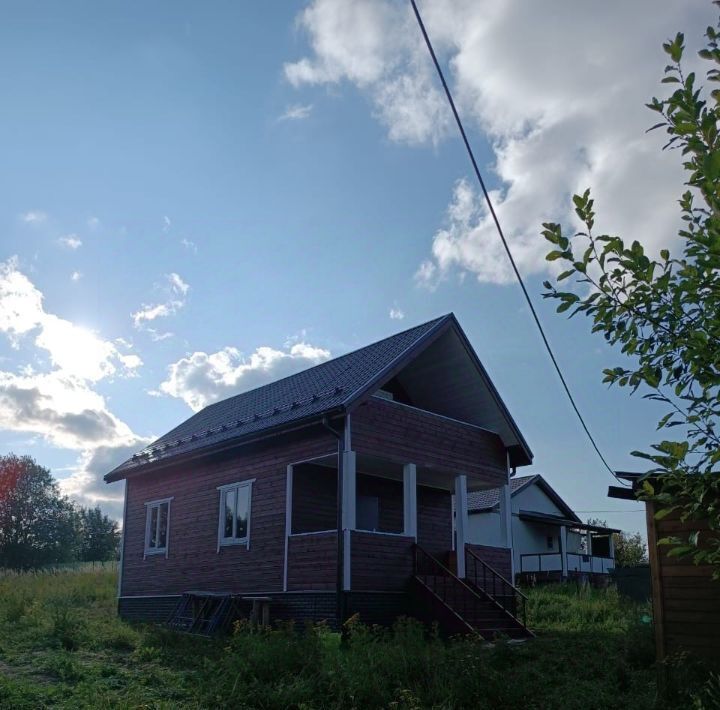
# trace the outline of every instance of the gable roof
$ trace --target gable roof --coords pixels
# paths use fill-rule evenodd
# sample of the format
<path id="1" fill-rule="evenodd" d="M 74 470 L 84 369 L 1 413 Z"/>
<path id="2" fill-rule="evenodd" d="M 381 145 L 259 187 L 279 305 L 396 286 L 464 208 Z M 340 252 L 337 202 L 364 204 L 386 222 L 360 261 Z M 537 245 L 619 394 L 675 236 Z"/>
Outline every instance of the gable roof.
<path id="1" fill-rule="evenodd" d="M 494 403 L 504 428 L 500 435 L 507 447 L 514 447 L 520 466 L 532 461 L 532 453 L 472 349 L 453 314 L 448 314 L 290 376 L 210 405 L 146 447 L 105 476 L 107 482 L 119 480 L 136 471 L 175 459 L 211 451 L 222 446 L 239 444 L 258 435 L 320 421 L 322 416 L 346 414 L 442 336 L 452 332 L 467 349 L 490 398 Z"/>
<path id="2" fill-rule="evenodd" d="M 468 493 L 468 508 L 469 512 L 477 512 L 483 510 L 491 509 L 499 504 L 501 488 L 495 488 L 478 491 Z M 511 496 L 526 485 L 538 478 L 538 474 L 519 477 L 514 477 L 510 479 Z"/>
<path id="3" fill-rule="evenodd" d="M 511 497 L 528 487 L 532 485 L 537 485 L 563 513 L 566 518 L 577 523 L 583 522 L 539 473 L 527 476 L 510 478 Z M 468 493 L 468 513 L 488 512 L 498 505 L 500 500 L 500 488 Z"/>

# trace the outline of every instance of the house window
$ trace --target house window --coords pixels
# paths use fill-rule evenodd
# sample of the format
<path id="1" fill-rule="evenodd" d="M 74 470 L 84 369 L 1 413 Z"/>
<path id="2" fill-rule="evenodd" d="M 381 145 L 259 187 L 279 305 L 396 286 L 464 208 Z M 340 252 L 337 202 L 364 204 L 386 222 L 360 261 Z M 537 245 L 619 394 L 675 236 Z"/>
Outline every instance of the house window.
<path id="1" fill-rule="evenodd" d="M 153 501 L 146 503 L 146 524 L 144 554 L 145 556 L 158 554 L 164 554 L 167 558 L 168 550 L 170 508 L 171 498 L 161 500 Z"/>
<path id="2" fill-rule="evenodd" d="M 218 550 L 222 546 L 242 544 L 249 548 L 250 530 L 250 518 L 252 485 L 254 479 L 218 487 L 220 494 L 220 501 L 218 539 Z"/>
<path id="3" fill-rule="evenodd" d="M 379 527 L 379 498 L 376 496 L 362 495 L 358 495 L 356 501 L 356 527 L 360 530 L 377 531 Z"/>
<path id="4" fill-rule="evenodd" d="M 547 549 L 551 550 L 554 549 L 554 538 L 552 535 L 548 535 L 550 536 L 547 536 Z"/>

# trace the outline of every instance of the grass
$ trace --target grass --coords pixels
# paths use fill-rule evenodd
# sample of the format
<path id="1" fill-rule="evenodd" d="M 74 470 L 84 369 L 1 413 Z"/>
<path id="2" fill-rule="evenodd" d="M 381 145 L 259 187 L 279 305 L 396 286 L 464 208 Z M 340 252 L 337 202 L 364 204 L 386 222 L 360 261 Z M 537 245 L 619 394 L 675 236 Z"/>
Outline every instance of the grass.
<path id="1" fill-rule="evenodd" d="M 653 708 L 657 705 L 651 628 L 642 620 L 647 610 L 620 599 L 614 591 L 578 590 L 573 587 L 547 587 L 530 591 L 529 619 L 539 638 L 519 645 L 500 642 L 491 646 L 470 638 L 443 640 L 409 620 L 400 621 L 393 630 L 372 629 L 356 622 L 349 625 L 349 642 L 341 647 L 338 636 L 319 625 L 299 633 L 290 626 L 255 634 L 241 623 L 231 638 L 212 641 L 170 633 L 158 627 L 126 624 L 115 616 L 115 572 L 101 570 L 7 576 L 0 579 L 0 708 L 301 708 L 557 708 L 572 709 Z M 712 684 L 705 688 L 666 707 L 711 708 Z"/>

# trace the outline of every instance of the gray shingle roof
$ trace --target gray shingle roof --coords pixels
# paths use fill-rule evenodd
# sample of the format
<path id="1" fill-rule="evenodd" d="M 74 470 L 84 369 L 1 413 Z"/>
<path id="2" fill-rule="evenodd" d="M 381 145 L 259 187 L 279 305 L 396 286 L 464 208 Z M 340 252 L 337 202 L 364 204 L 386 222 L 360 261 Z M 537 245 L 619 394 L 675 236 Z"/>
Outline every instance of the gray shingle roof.
<path id="1" fill-rule="evenodd" d="M 500 499 L 500 488 L 496 488 L 468 493 L 468 511 L 471 512 L 489 509 L 498 504 Z M 513 494 L 533 479 L 538 478 L 537 474 L 528 476 L 516 477 L 510 479 L 511 496 Z"/>
<path id="2" fill-rule="evenodd" d="M 185 455 L 234 440 L 239 440 L 266 430 L 327 413 L 342 407 L 358 392 L 371 385 L 379 375 L 401 358 L 403 354 L 447 321 L 455 321 L 451 313 L 285 378 L 210 405 L 146 447 L 104 477 L 106 481 L 118 480 L 127 474 L 146 465 Z"/>

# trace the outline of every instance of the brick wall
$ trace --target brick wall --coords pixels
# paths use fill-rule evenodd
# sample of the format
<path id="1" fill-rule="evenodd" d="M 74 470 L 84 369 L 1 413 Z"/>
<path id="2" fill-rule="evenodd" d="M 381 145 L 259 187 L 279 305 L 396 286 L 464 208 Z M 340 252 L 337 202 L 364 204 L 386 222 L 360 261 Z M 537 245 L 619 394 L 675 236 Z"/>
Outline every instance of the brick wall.
<path id="1" fill-rule="evenodd" d="M 352 414 L 352 435 L 353 447 L 357 452 L 373 454 L 400 464 L 411 462 L 425 467 L 456 471 L 481 476 L 490 484 L 499 486 L 506 480 L 507 470 L 506 451 L 499 436 L 472 426 L 437 416 L 431 413 L 372 397 Z"/>
<path id="2" fill-rule="evenodd" d="M 508 548 L 496 547 L 472 544 L 466 544 L 466 547 L 471 550 L 474 554 L 491 567 L 508 581 L 512 583 L 511 574 L 511 550 Z"/>
<path id="3" fill-rule="evenodd" d="M 335 451 L 335 439 L 327 432 L 306 433 L 303 438 L 294 437 L 276 438 L 262 446 L 244 447 L 234 454 L 199 460 L 194 464 L 130 478 L 127 483 L 127 507 L 121 595 L 146 595 L 179 594 L 185 591 L 225 591 L 241 593 L 282 590 L 284 562 L 286 468 L 289 463 Z M 253 479 L 249 550 L 244 545 L 217 548 L 219 502 L 218 485 Z M 171 496 L 168 557 L 157 555 L 144 558 L 145 502 Z"/>
<path id="4" fill-rule="evenodd" d="M 413 538 L 358 531 L 352 531 L 351 536 L 352 563 L 351 574 L 351 586 L 353 590 L 401 591 L 406 589 L 413 569 L 412 552 Z"/>
<path id="5" fill-rule="evenodd" d="M 288 590 L 329 590 L 336 589 L 337 569 L 337 535 L 335 531 L 326 533 L 292 536 L 288 541 Z"/>

